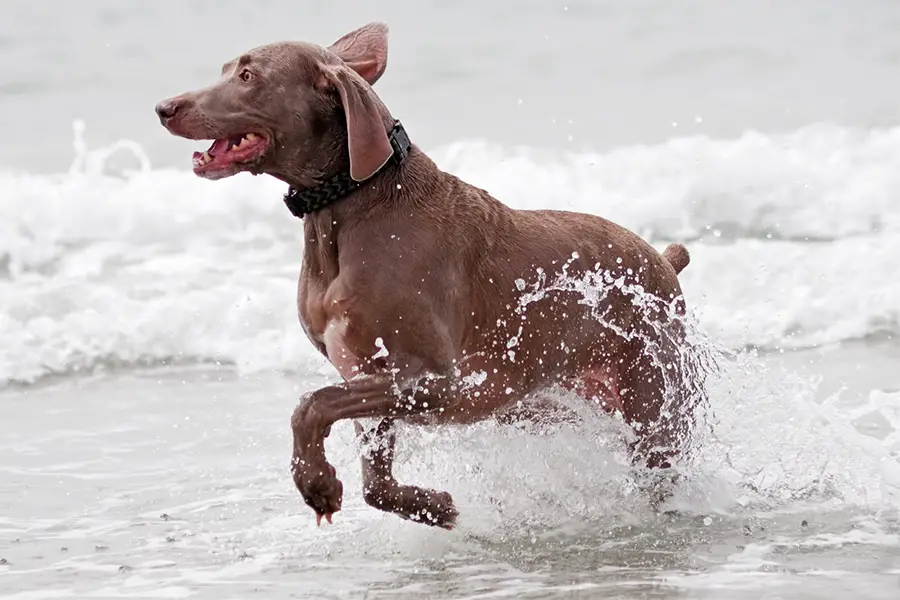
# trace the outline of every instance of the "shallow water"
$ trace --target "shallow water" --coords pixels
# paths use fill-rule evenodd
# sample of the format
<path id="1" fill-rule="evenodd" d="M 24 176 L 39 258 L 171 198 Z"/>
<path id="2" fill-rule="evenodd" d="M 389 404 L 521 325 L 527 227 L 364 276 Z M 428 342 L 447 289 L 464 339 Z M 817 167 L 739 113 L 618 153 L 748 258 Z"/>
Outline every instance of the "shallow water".
<path id="1" fill-rule="evenodd" d="M 735 460 L 725 466 L 710 455 L 702 460 L 697 480 L 673 501 L 674 515 L 662 516 L 650 511 L 645 496 L 631 482 L 610 423 L 533 435 L 492 426 L 405 433 L 400 443 L 401 478 L 452 491 L 462 512 L 458 528 L 450 533 L 412 524 L 372 511 L 361 502 L 351 427 L 337 426 L 326 447 L 349 492 L 333 526 L 318 528 L 287 477 L 290 442 L 287 422 L 298 391 L 323 380 L 265 376 L 241 378 L 225 368 L 165 369 L 81 379 L 6 392 L 0 461 L 3 480 L 0 554 L 7 562 L 0 576 L 6 598 L 97 597 L 243 597 L 258 591 L 266 597 L 603 598 L 757 598 L 763 589 L 774 598 L 819 598 L 852 592 L 865 598 L 893 598 L 900 581 L 900 515 L 877 497 L 879 464 L 862 436 L 840 440 L 816 439 L 837 429 L 798 422 L 794 427 L 798 439 L 780 441 L 778 454 L 807 464 L 796 473 L 786 464 L 759 478 L 760 463 L 750 464 L 780 428 L 763 410 L 754 420 L 724 418 L 721 433 L 741 438 L 742 444 L 728 444 Z M 821 458 L 823 475 L 842 488 L 849 468 L 866 471 L 869 496 L 840 498 L 846 490 L 808 489 L 803 473 Z M 819 442 L 831 448 L 828 456 L 803 458 L 803 451 Z M 843 356 L 812 359 L 839 371 Z M 777 399 L 798 409 L 803 399 L 787 395 Z"/>
<path id="2" fill-rule="evenodd" d="M 776 2 L 611 2 L 382 3 L 355 7 L 333 2 L 208 2 L 6 1 L 0 28 L 0 105 L 7 117 L 0 159 L 0 598 L 207 597 L 393 598 L 896 598 L 900 592 L 900 274 L 896 259 L 900 246 L 900 3 L 880 0 Z M 494 426 L 402 431 L 398 474 L 403 480 L 451 491 L 463 512 L 457 531 L 436 531 L 376 513 L 362 504 L 353 428 L 337 426 L 326 447 L 349 493 L 334 526 L 317 529 L 289 479 L 289 417 L 298 395 L 335 377 L 297 326 L 294 298 L 301 255 L 300 228 L 281 205 L 282 184 L 245 175 L 219 182 L 200 181 L 187 171 L 194 143 L 172 138 L 158 126 L 151 108 L 162 97 L 209 82 L 222 62 L 251 45 L 286 38 L 325 42 L 374 17 L 392 26 L 390 67 L 377 90 L 437 163 L 518 208 L 565 208 L 603 215 L 642 234 L 659 248 L 674 239 L 688 243 L 693 260 L 681 277 L 692 315 L 724 365 L 713 379 L 703 440 L 664 516 L 651 511 L 641 475 L 628 464 L 620 423 L 600 415 L 547 431 Z"/>

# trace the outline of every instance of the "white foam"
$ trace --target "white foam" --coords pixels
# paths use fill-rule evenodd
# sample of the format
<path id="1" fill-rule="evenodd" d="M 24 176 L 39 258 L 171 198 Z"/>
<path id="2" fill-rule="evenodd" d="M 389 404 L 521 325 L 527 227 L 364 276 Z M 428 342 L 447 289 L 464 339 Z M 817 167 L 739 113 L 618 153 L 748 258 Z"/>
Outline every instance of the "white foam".
<path id="1" fill-rule="evenodd" d="M 605 154 L 549 154 L 527 148 L 508 148 L 484 142 L 456 143 L 435 152 L 438 165 L 487 190 L 516 208 L 560 208 L 597 213 L 640 233 L 664 239 L 699 236 L 714 231 L 732 237 L 744 235 L 797 238 L 833 238 L 879 231 L 900 231 L 900 128 L 860 131 L 820 124 L 788 135 L 771 136 L 750 132 L 735 140 L 714 140 L 703 137 L 680 138 L 661 145 L 625 147 Z"/>
<path id="2" fill-rule="evenodd" d="M 710 336 L 732 347 L 749 346 L 790 349 L 816 346 L 876 336 L 895 337 L 900 331 L 900 278 L 895 277 L 897 256 L 900 252 L 900 234 L 892 233 L 844 238 L 825 243 L 796 243 L 783 241 L 745 240 L 729 244 L 698 242 L 689 245 L 693 261 L 679 276 L 689 304 Z"/>
<path id="3" fill-rule="evenodd" d="M 48 176 L 0 172 L 0 381 L 31 382 L 47 375 L 110 365 L 175 361 L 219 361 L 236 364 L 242 371 L 327 369 L 296 323 L 295 292 L 302 252 L 301 224 L 286 212 L 280 198 L 285 186 L 270 178 L 243 175 L 219 182 L 204 181 L 185 171 L 153 170 L 139 148 L 124 141 L 112 148 L 88 151 L 76 137 L 77 158 L 70 173 Z M 891 276 L 900 241 L 900 128 L 862 133 L 823 125 L 778 138 L 751 133 L 731 142 L 689 137 L 658 146 L 624 148 L 605 154 L 555 155 L 476 142 L 461 142 L 434 152 L 440 165 L 487 189 L 512 206 L 570 208 L 603 215 L 650 237 L 658 246 L 683 236 L 708 236 L 688 244 L 694 258 L 682 276 L 689 303 L 707 332 L 729 346 L 805 347 L 900 330 L 900 282 Z M 111 152 L 137 154 L 139 167 L 131 172 L 112 172 Z M 776 238 L 835 238 L 816 244 L 764 239 L 769 232 Z"/>
<path id="4" fill-rule="evenodd" d="M 900 507 L 900 463 L 893 447 L 900 424 L 896 411 L 882 409 L 887 405 L 880 390 L 870 391 L 862 400 L 850 394 L 836 393 L 822 400 L 818 391 L 819 382 L 779 368 L 770 368 L 746 355 L 738 355 L 711 385 L 712 411 L 707 436 L 700 444 L 697 481 L 710 480 L 724 484 L 730 497 L 745 505 L 779 503 L 834 503 L 835 507 L 854 505 Z M 860 433 L 853 421 L 860 416 L 875 413 L 885 420 L 885 436 L 881 439 Z"/>

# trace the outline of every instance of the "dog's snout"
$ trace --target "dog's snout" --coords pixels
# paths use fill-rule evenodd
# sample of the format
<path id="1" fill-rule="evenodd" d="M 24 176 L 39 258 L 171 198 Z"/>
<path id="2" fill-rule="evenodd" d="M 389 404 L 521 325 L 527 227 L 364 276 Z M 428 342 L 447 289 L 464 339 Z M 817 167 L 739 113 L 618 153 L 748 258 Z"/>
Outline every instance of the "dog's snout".
<path id="1" fill-rule="evenodd" d="M 175 116 L 181 106 L 181 102 L 176 99 L 170 99 L 159 102 L 156 106 L 155 110 L 160 119 L 163 124 L 169 119 Z"/>

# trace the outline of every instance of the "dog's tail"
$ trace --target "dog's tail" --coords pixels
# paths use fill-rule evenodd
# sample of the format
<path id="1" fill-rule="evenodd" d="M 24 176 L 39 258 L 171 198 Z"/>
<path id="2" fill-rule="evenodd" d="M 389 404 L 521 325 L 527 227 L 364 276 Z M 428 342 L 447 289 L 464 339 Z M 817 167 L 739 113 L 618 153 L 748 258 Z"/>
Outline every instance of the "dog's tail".
<path id="1" fill-rule="evenodd" d="M 676 272 L 677 275 L 690 263 L 690 255 L 685 246 L 679 243 L 673 243 L 666 247 L 662 254 L 672 266 Z"/>

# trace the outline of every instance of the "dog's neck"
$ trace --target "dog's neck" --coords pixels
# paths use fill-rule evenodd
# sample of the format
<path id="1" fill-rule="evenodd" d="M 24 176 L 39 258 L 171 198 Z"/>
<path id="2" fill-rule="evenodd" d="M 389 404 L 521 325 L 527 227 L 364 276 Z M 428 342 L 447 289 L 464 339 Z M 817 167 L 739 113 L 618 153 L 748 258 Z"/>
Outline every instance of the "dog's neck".
<path id="1" fill-rule="evenodd" d="M 343 236 L 345 240 L 361 235 L 365 239 L 387 235 L 390 224 L 396 224 L 397 216 L 402 214 L 411 224 L 421 219 L 423 213 L 441 212 L 444 208 L 434 205 L 433 199 L 445 197 L 446 178 L 431 159 L 414 144 L 407 158 L 401 165 L 391 161 L 374 177 L 368 180 L 340 201 L 306 216 L 303 220 L 303 259 L 305 276 L 318 280 L 320 285 L 326 286 L 339 274 L 339 239 Z"/>
<path id="2" fill-rule="evenodd" d="M 311 187 L 298 187 L 291 184 L 288 191 L 284 196 L 284 201 L 289 211 L 296 217 L 301 219 L 335 203 L 341 200 L 354 192 L 361 186 L 375 177 L 379 177 L 384 171 L 392 165 L 400 165 L 404 163 L 412 147 L 410 140 L 400 121 L 394 121 L 394 125 L 388 134 L 393 154 L 386 164 L 370 178 L 362 182 L 353 180 L 348 172 L 341 171 L 319 184 Z"/>

